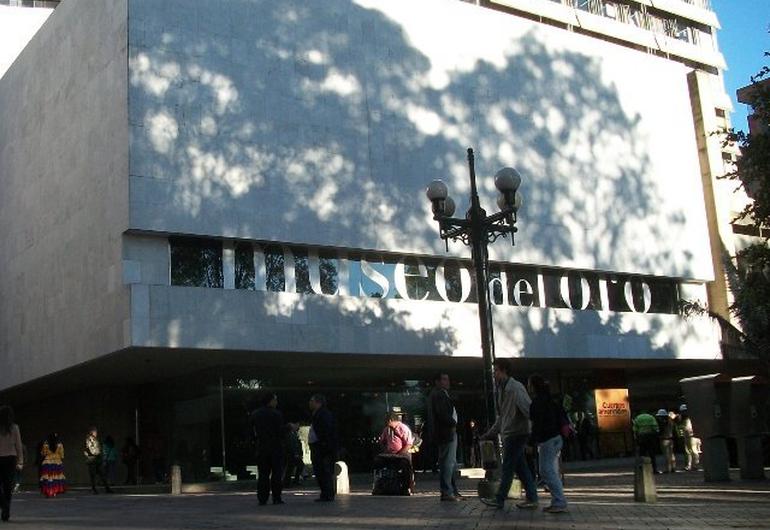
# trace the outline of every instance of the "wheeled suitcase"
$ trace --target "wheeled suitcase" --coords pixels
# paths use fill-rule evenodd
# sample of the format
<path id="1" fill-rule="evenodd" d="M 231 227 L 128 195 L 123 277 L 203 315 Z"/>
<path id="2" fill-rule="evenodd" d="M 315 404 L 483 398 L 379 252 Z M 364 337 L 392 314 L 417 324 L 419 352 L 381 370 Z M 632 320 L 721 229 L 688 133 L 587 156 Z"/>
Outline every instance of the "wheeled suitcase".
<path id="1" fill-rule="evenodd" d="M 413 483 L 413 479 L 412 466 L 409 457 L 403 455 L 381 454 L 374 458 L 373 483 L 372 495 L 411 495 Z"/>

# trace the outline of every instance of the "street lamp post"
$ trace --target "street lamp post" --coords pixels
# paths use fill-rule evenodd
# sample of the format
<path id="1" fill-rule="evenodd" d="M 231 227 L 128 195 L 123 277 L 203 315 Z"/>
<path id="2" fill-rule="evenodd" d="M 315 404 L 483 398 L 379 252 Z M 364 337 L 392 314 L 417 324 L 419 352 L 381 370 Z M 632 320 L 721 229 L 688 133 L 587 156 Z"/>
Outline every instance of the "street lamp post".
<path id="1" fill-rule="evenodd" d="M 515 169 L 508 167 L 500 169 L 495 176 L 495 185 L 500 193 L 497 202 L 500 211 L 488 216 L 486 211 L 481 207 L 477 190 L 473 151 L 470 147 L 467 151 L 471 185 L 471 197 L 470 206 L 464 218 L 453 217 L 455 210 L 455 203 L 448 193 L 447 187 L 442 180 L 433 180 L 427 188 L 427 197 L 431 201 L 434 218 L 439 223 L 440 237 L 446 242 L 447 250 L 449 240 L 460 241 L 471 247 L 476 286 L 484 373 L 483 382 L 488 426 L 494 422 L 496 417 L 495 384 L 493 376 L 494 348 L 491 302 L 489 293 L 488 244 L 510 234 L 513 246 L 517 219 L 517 214 L 522 202 L 522 197 L 518 190 L 522 179 Z"/>

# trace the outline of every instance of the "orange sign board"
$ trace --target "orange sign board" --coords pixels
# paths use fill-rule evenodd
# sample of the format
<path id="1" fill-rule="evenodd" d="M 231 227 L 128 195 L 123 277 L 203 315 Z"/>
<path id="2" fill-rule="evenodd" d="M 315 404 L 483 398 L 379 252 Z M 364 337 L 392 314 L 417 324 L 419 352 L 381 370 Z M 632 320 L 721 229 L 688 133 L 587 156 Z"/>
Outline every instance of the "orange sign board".
<path id="1" fill-rule="evenodd" d="M 631 428 L 631 420 L 628 393 L 628 389 L 595 389 L 595 399 L 597 414 L 597 424 L 599 431 L 606 432 L 628 432 Z"/>
<path id="2" fill-rule="evenodd" d="M 601 455 L 605 457 L 611 457 L 627 455 L 633 446 L 631 431 L 631 420 L 628 393 L 628 389 L 595 389 L 595 398 L 597 418 L 599 450 Z"/>

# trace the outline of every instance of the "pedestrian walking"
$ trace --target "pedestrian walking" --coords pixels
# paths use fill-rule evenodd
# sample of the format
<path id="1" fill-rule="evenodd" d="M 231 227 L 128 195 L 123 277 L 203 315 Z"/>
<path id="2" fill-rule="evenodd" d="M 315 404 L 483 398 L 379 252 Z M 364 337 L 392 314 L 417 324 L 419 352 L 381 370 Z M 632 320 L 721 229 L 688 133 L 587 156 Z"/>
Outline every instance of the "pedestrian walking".
<path id="1" fill-rule="evenodd" d="M 57 495 L 66 491 L 66 483 L 64 471 L 64 447 L 59 438 L 58 433 L 51 433 L 43 443 L 41 450 L 41 461 L 39 481 L 41 492 L 45 497 L 56 497 Z"/>
<path id="2" fill-rule="evenodd" d="M 539 475 L 547 487 L 552 499 L 550 505 L 543 508 L 544 513 L 561 513 L 567 511 L 567 504 L 560 475 L 559 464 L 563 441 L 561 433 L 561 427 L 566 418 L 566 414 L 562 407 L 553 400 L 548 384 L 540 375 L 534 375 L 529 378 L 528 385 L 532 400 L 530 407 L 530 418 L 532 427 L 532 440 L 537 444 Z"/>
<path id="3" fill-rule="evenodd" d="M 257 494 L 259 505 L 265 505 L 272 492 L 272 504 L 277 505 L 284 504 L 282 497 L 283 479 L 284 441 L 286 433 L 286 426 L 282 415 L 277 409 L 278 399 L 275 393 L 269 392 L 263 395 L 260 401 L 261 406 L 251 414 L 251 421 L 252 429 L 257 445 L 257 463 L 258 469 Z"/>
<path id="4" fill-rule="evenodd" d="M 126 466 L 126 472 L 127 472 L 125 484 L 128 485 L 137 485 L 137 465 L 140 453 L 140 449 L 132 437 L 126 437 L 121 452 L 122 463 Z"/>
<path id="5" fill-rule="evenodd" d="M 336 424 L 333 414 L 328 410 L 325 397 L 320 394 L 314 394 L 309 401 L 309 407 L 312 413 L 312 421 L 308 440 L 310 447 L 313 470 L 320 489 L 320 497 L 315 501 L 320 502 L 334 502 L 336 491 L 334 480 L 334 467 L 337 455 L 338 447 Z"/>
<path id="6" fill-rule="evenodd" d="M 656 456 L 659 446 L 659 428 L 656 418 L 644 411 L 635 417 L 632 423 L 633 432 L 635 437 L 639 456 L 647 456 L 650 458 L 654 474 L 659 474 L 656 462 Z"/>
<path id="7" fill-rule="evenodd" d="M 675 414 L 662 408 L 656 412 L 656 418 L 658 422 L 659 432 L 659 439 L 661 451 L 663 458 L 663 469 L 665 473 L 672 473 L 676 472 L 676 462 L 674 450 Z"/>
<path id="8" fill-rule="evenodd" d="M 14 421 L 13 409 L 9 405 L 0 406 L 0 521 L 9 522 L 12 496 L 16 471 L 23 469 L 24 462 L 23 447 L 19 427 Z"/>
<path id="9" fill-rule="evenodd" d="M 109 435 L 105 437 L 103 444 L 103 460 L 104 472 L 107 483 L 112 486 L 116 483 L 117 463 L 118 454 L 113 437 Z"/>
<path id="10" fill-rule="evenodd" d="M 458 501 L 463 499 L 456 485 L 457 465 L 457 452 L 458 442 L 456 428 L 458 421 L 458 415 L 449 391 L 451 384 L 449 374 L 441 373 L 434 376 L 434 387 L 429 396 L 428 417 L 429 438 L 437 448 L 440 483 L 440 501 Z"/>
<path id="11" fill-rule="evenodd" d="M 685 470 L 690 471 L 698 470 L 699 462 L 698 440 L 694 434 L 693 424 L 688 412 L 687 405 L 683 403 L 679 408 L 679 415 L 678 426 L 684 440 L 684 448 L 686 456 L 686 465 Z"/>
<path id="12" fill-rule="evenodd" d="M 97 476 L 108 494 L 113 492 L 107 483 L 103 471 L 103 461 L 102 444 L 98 437 L 98 432 L 97 427 L 90 427 L 84 446 L 84 454 L 87 465 L 93 494 L 97 494 L 96 482 Z"/>
<path id="13" fill-rule="evenodd" d="M 482 498 L 483 503 L 498 508 L 503 508 L 511 486 L 515 472 L 521 481 L 526 493 L 526 500 L 515 504 L 519 509 L 536 509 L 538 505 L 538 496 L 535 482 L 525 459 L 524 453 L 531 431 L 529 417 L 531 400 L 524 386 L 513 378 L 510 359 L 496 359 L 494 366 L 494 377 L 497 384 L 497 401 L 498 415 L 495 422 L 481 438 L 494 440 L 499 434 L 503 439 L 503 455 L 502 470 L 499 488 L 495 498 L 491 499 Z"/>

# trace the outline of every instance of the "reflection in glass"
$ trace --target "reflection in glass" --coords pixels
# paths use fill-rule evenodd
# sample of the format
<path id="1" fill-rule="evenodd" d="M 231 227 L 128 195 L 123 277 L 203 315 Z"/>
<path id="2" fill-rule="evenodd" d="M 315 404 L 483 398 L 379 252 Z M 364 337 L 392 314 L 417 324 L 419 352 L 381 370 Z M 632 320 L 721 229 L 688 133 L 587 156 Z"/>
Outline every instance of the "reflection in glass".
<path id="1" fill-rule="evenodd" d="M 502 275 L 500 269 L 490 269 L 489 274 L 490 294 L 490 298 L 493 304 L 500 305 L 504 303 L 503 292 L 503 287 L 501 279 Z"/>
<path id="2" fill-rule="evenodd" d="M 444 263 L 444 274 L 446 283 L 447 297 L 450 302 L 461 302 L 463 294 L 462 275 L 461 271 L 462 267 L 459 261 L 451 260 Z M 475 283 L 473 275 L 469 274 L 471 293 L 466 302 L 476 303 L 475 290 Z"/>
<path id="3" fill-rule="evenodd" d="M 290 250 L 294 257 L 295 267 L 296 292 L 302 294 L 313 294 L 313 290 L 311 286 L 309 270 L 309 263 L 307 251 L 304 249 L 295 248 Z"/>
<path id="4" fill-rule="evenodd" d="M 279 246 L 272 245 L 264 247 L 266 278 L 266 287 L 268 291 L 279 292 L 283 292 L 285 288 L 284 258 L 283 249 Z"/>
<path id="5" fill-rule="evenodd" d="M 235 247 L 235 289 L 244 289 L 255 290 L 254 250 L 251 243 L 237 243 Z"/>
<path id="6" fill-rule="evenodd" d="M 193 238 L 171 237 L 169 241 L 170 249 L 171 285 L 217 288 L 223 288 L 222 245 L 222 241 L 199 238 Z"/>
<path id="7" fill-rule="evenodd" d="M 320 257 L 319 261 L 320 265 L 320 280 L 322 293 L 328 295 L 332 295 L 336 293 L 338 289 L 339 282 L 338 263 L 337 259 L 335 259 Z"/>
<path id="8" fill-rule="evenodd" d="M 359 291 L 365 296 L 373 298 L 384 298 L 391 297 L 395 291 L 394 273 L 395 265 L 391 263 L 385 263 L 379 258 L 375 256 L 363 257 L 358 263 L 358 267 L 350 267 L 354 277 L 358 276 L 360 288 Z"/>
<path id="9" fill-rule="evenodd" d="M 424 298 L 430 298 L 432 290 L 430 271 L 423 264 L 424 270 L 420 270 L 421 268 L 416 259 L 404 259 L 404 266 L 405 281 L 407 293 L 410 299 L 415 300 L 421 300 Z M 423 277 L 423 272 L 428 275 Z"/>
<path id="10" fill-rule="evenodd" d="M 649 312 L 654 313 L 677 314 L 679 306 L 679 295 L 676 284 L 672 281 L 660 280 L 652 282 L 648 282 L 651 290 L 652 305 Z"/>
<path id="11" fill-rule="evenodd" d="M 262 290 L 262 272 L 255 270 L 255 257 L 260 264 L 264 255 L 266 290 L 284 293 L 287 287 L 300 294 L 348 295 L 383 298 L 441 301 L 476 303 L 476 286 L 472 268 L 467 260 L 385 256 L 372 253 L 350 253 L 341 258 L 335 252 L 271 244 L 261 249 L 248 242 L 237 242 L 234 248 L 234 274 L 236 289 Z M 620 312 L 678 313 L 678 282 L 670 279 L 523 266 L 496 262 L 490 264 L 490 297 L 495 305 L 541 306 L 541 294 L 544 307 Z M 171 284 L 223 288 L 222 242 L 208 239 L 173 237 L 169 239 L 171 249 Z M 608 307 L 603 307 L 605 290 Z"/>

